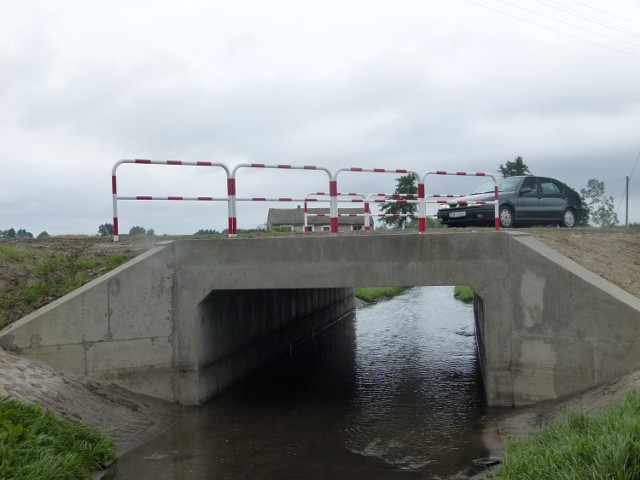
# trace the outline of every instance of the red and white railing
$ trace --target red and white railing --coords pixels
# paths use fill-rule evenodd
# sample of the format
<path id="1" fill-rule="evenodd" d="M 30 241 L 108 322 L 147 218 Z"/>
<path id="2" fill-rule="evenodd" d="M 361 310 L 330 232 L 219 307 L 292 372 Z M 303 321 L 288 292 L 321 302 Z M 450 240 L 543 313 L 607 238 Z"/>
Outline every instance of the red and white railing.
<path id="1" fill-rule="evenodd" d="M 423 178 L 415 171 L 406 169 L 397 169 L 375 168 L 370 169 L 357 167 L 339 168 L 335 173 L 330 180 L 331 204 L 331 233 L 338 233 L 337 200 L 337 182 L 339 174 L 346 172 L 369 173 L 383 173 L 404 174 L 402 175 L 413 174 L 418 180 L 418 208 L 419 230 L 422 234 L 426 225 L 425 217 L 426 209 L 424 203 L 420 200 L 424 198 L 424 182 L 419 179 Z M 368 222 L 366 215 L 364 220 Z"/>
<path id="2" fill-rule="evenodd" d="M 301 166 L 282 164 L 273 165 L 252 163 L 239 164 L 230 170 L 225 164 L 205 161 L 125 159 L 115 163 L 112 169 L 112 189 L 114 242 L 119 240 L 118 200 L 151 201 L 155 200 L 168 201 L 194 201 L 227 202 L 228 216 L 228 237 L 237 237 L 237 202 L 305 202 L 305 230 L 307 230 L 307 202 L 327 201 L 308 197 L 313 196 L 329 196 L 330 210 L 330 232 L 338 233 L 339 218 L 364 216 L 365 220 L 365 231 L 370 229 L 370 215 L 381 217 L 385 216 L 418 218 L 419 225 L 418 229 L 421 234 L 426 230 L 426 203 L 456 203 L 466 205 L 476 205 L 495 204 L 495 229 L 499 230 L 499 197 L 496 177 L 492 174 L 479 172 L 468 172 L 432 171 L 420 176 L 414 171 L 404 169 L 362 168 L 358 167 L 342 168 L 333 173 L 325 167 L 306 165 Z M 214 167 L 223 169 L 226 175 L 227 197 L 201 196 L 153 196 L 147 195 L 119 196 L 117 186 L 117 169 L 121 164 L 129 164 L 148 165 Z M 326 173 L 329 178 L 329 193 L 317 192 L 310 194 L 303 198 L 285 197 L 237 197 L 237 175 L 239 170 L 244 168 L 317 171 Z M 418 194 L 372 194 L 368 197 L 357 193 L 342 194 L 338 192 L 338 176 L 343 172 L 374 173 L 414 174 L 418 180 Z M 494 185 L 494 201 L 469 201 L 462 199 L 465 195 L 439 194 L 426 195 L 425 182 L 428 175 L 480 176 L 492 178 Z M 370 203 L 387 203 L 418 204 L 418 214 L 371 214 Z M 364 213 L 338 213 L 338 202 L 353 202 L 364 203 Z M 340 200 L 339 196 L 358 196 L 358 199 Z M 458 198 L 452 202 L 440 198 Z M 384 199 L 370 199 L 375 196 L 384 197 Z M 328 216 L 320 213 L 315 216 Z"/>
<path id="3" fill-rule="evenodd" d="M 388 203 L 405 204 L 418 204 L 420 210 L 420 201 L 418 194 L 409 193 L 405 194 L 391 193 L 393 194 L 377 193 L 372 193 L 367 196 L 366 203 L 367 207 L 366 209 L 369 213 L 370 209 L 369 204 L 374 203 L 384 204 Z M 419 214 L 381 213 L 372 215 L 381 218 L 419 218 Z M 383 197 L 381 198 L 375 198 L 377 197 Z"/>
<path id="4" fill-rule="evenodd" d="M 332 217 L 324 213 L 309 213 L 307 202 L 331 202 L 331 200 L 325 200 L 313 198 L 311 197 L 323 197 L 330 196 L 330 192 L 311 192 L 305 197 L 304 208 L 304 232 L 309 232 L 308 219 L 309 216 L 322 217 Z M 338 199 L 338 203 L 365 203 L 365 195 L 360 193 L 355 193 L 351 192 L 347 193 L 342 193 L 338 192 L 337 197 L 359 197 L 357 198 Z M 370 228 L 370 221 L 365 217 L 364 230 L 369 232 Z M 362 216 L 359 214 L 342 214 L 338 213 L 338 217 L 355 216 Z M 368 204 L 365 204 L 363 217 L 368 211 Z"/>
<path id="5" fill-rule="evenodd" d="M 228 213 L 230 218 L 231 209 L 231 205 L 227 198 L 201 197 L 194 197 L 172 196 L 165 197 L 143 196 L 118 196 L 117 191 L 117 170 L 120 165 L 125 164 L 152 165 L 183 166 L 208 167 L 215 167 L 222 168 L 225 172 L 228 179 L 231 172 L 225 164 L 203 161 L 160 160 L 136 159 L 124 159 L 115 163 L 112 169 L 112 191 L 113 213 L 113 235 L 114 241 L 118 241 L 119 235 L 118 200 L 173 200 L 177 201 L 181 200 L 192 201 L 224 201 L 228 202 Z"/>
<path id="6" fill-rule="evenodd" d="M 331 173 L 327 168 L 308 165 L 298 166 L 286 164 L 273 164 L 273 165 L 253 163 L 244 163 L 236 166 L 231 172 L 229 179 L 229 194 L 230 214 L 229 237 L 233 237 L 237 236 L 237 220 L 236 197 L 236 182 L 237 172 L 241 169 L 247 168 L 256 169 L 267 169 L 290 170 L 323 171 L 328 175 L 331 181 Z"/>

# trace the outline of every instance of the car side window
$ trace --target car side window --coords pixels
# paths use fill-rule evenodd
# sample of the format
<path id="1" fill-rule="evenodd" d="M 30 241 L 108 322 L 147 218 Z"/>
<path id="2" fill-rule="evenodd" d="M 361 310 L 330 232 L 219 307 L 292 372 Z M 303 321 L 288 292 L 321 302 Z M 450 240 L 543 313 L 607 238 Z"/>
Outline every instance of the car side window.
<path id="1" fill-rule="evenodd" d="M 523 195 L 533 195 L 539 193 L 537 178 L 533 177 L 528 177 L 523 180 L 523 182 L 520 190 Z"/>
<path id="2" fill-rule="evenodd" d="M 541 179 L 541 185 L 543 194 L 547 196 L 557 196 L 561 195 L 561 191 L 559 187 L 550 179 Z"/>

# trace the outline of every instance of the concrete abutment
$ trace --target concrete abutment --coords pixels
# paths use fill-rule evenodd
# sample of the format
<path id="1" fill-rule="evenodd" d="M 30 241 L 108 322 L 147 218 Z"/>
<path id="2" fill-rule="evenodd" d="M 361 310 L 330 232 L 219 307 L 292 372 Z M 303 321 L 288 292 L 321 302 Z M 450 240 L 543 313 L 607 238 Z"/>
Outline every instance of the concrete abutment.
<path id="1" fill-rule="evenodd" d="M 231 384 L 294 343 L 309 337 L 353 309 L 353 286 L 471 285 L 477 295 L 477 335 L 488 404 L 496 406 L 522 405 L 565 396 L 640 369 L 640 300 L 565 258 L 524 233 L 484 232 L 329 236 L 315 235 L 269 238 L 178 241 L 158 247 L 0 331 L 0 345 L 64 369 L 115 382 L 134 391 L 187 404 L 198 404 Z"/>

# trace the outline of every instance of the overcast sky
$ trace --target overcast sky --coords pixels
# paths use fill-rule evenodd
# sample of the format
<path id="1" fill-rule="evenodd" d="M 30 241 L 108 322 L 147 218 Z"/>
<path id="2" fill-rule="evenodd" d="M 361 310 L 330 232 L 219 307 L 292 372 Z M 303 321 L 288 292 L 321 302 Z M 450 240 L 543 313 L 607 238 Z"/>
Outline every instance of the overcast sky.
<path id="1" fill-rule="evenodd" d="M 245 162 L 324 166 L 332 170 L 344 167 L 484 171 L 497 174 L 498 166 L 521 155 L 533 174 L 555 177 L 579 191 L 591 177 L 603 180 L 624 223 L 624 183 L 640 153 L 640 1 L 636 0 L 474 0 L 260 1 L 256 0 L 0 1 L 0 229 L 25 228 L 35 235 L 44 230 L 52 234 L 95 234 L 100 224 L 112 221 L 111 167 L 123 158 L 205 160 L 234 165 Z M 227 182 L 220 168 L 123 166 L 117 171 L 120 195 L 224 196 Z M 226 205 L 219 202 L 122 202 L 118 206 L 122 234 L 137 224 L 163 234 L 193 233 L 200 228 L 226 229 Z M 327 175 L 317 172 L 290 172 L 241 169 L 238 174 L 238 196 L 304 197 L 309 191 L 328 191 Z M 341 174 L 338 190 L 365 193 L 394 191 L 394 174 Z M 282 204 L 239 204 L 238 228 L 252 228 L 266 222 L 267 208 L 294 206 Z M 478 185 L 477 179 L 437 178 L 426 184 L 430 193 L 466 193 Z M 630 222 L 640 222 L 640 167 L 630 180 Z"/>

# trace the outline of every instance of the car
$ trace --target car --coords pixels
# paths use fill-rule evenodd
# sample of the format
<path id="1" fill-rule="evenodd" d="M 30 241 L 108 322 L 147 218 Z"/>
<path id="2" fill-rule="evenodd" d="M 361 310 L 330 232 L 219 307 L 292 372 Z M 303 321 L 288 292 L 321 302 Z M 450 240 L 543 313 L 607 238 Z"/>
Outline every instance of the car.
<path id="1" fill-rule="evenodd" d="M 556 224 L 570 228 L 576 225 L 583 209 L 579 194 L 565 184 L 551 177 L 530 176 L 517 176 L 498 179 L 499 204 L 498 213 L 501 226 L 505 228 L 529 224 Z M 495 215 L 494 190 L 494 181 L 488 181 L 469 195 L 441 206 L 437 213 L 437 218 L 441 223 L 450 227 L 459 226 L 473 226 L 494 223 Z"/>

